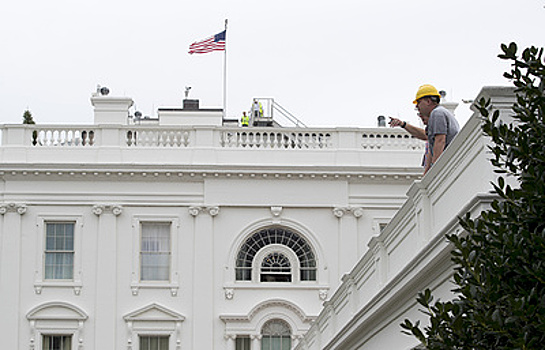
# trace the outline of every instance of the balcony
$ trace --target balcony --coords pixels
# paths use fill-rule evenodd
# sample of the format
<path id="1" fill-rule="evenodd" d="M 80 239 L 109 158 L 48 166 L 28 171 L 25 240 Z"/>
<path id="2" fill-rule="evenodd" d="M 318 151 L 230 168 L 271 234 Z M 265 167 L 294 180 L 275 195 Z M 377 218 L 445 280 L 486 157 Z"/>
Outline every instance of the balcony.
<path id="1" fill-rule="evenodd" d="M 254 127 L 250 128 L 215 126 L 106 125 L 4 125 L 0 127 L 2 139 L 0 150 L 0 163 L 20 164 L 25 163 L 39 164 L 80 163 L 91 164 L 108 163 L 133 164 L 210 165 L 233 164 L 253 166 L 356 166 L 402 168 L 409 168 L 416 173 L 420 172 L 419 166 L 423 151 L 424 143 L 412 137 L 400 128 L 290 128 Z"/>

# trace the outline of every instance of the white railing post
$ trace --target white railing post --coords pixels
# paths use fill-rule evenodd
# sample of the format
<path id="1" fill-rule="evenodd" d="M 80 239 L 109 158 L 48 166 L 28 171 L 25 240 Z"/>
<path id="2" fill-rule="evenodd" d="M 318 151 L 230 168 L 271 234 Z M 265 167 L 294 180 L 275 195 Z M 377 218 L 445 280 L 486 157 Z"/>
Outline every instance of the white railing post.
<path id="1" fill-rule="evenodd" d="M 2 129 L 2 145 L 5 146 L 9 145 L 10 146 L 27 146 L 31 145 L 31 140 L 30 136 L 28 136 L 32 134 L 27 132 L 28 127 L 24 125 L 5 125 Z"/>

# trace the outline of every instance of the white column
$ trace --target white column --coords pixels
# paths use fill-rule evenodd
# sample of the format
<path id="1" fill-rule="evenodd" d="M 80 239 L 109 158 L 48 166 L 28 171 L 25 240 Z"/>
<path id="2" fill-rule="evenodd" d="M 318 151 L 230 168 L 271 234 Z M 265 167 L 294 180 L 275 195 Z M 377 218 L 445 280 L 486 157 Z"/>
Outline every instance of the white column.
<path id="1" fill-rule="evenodd" d="M 95 325 L 96 343 L 95 348 L 100 349 L 112 349 L 116 347 L 117 329 L 116 309 L 117 309 L 117 225 L 116 216 L 121 214 L 122 209 L 118 206 L 103 205 L 103 206 L 94 206 L 93 211 L 98 217 L 97 252 L 95 306 Z"/>
<path id="2" fill-rule="evenodd" d="M 229 334 L 231 335 L 225 335 L 226 343 L 226 350 L 235 350 L 235 347 L 236 335 L 235 335 Z"/>
<path id="3" fill-rule="evenodd" d="M 219 213 L 219 208 L 215 207 L 211 208 L 200 208 L 192 207 L 189 212 L 194 218 L 194 245 L 193 250 L 195 253 L 194 257 L 193 306 L 193 349 L 214 349 L 215 310 L 214 299 L 214 271 L 213 236 L 214 232 L 213 217 Z"/>
<path id="4" fill-rule="evenodd" d="M 352 212 L 352 208 L 342 208 L 338 207 L 333 209 L 333 213 L 338 219 L 338 230 L 339 268 L 338 272 L 340 276 L 350 271 L 358 259 L 358 242 L 357 219 Z"/>
<path id="5" fill-rule="evenodd" d="M 0 206 L 0 214 L 3 214 L 3 223 L 1 227 L 0 238 L 0 328 L 3 336 L 2 348 L 11 349 L 22 349 L 24 344 L 19 344 L 19 326 L 24 318 L 24 315 L 19 308 L 20 293 L 21 263 L 21 257 L 29 254 L 23 254 L 21 240 L 21 217 L 26 211 L 26 206 L 12 203 L 8 205 L 4 204 Z"/>
<path id="6" fill-rule="evenodd" d="M 256 335 L 252 335 L 250 336 L 251 340 L 251 350 L 259 350 L 261 349 L 260 344 L 261 346 L 261 341 L 262 335 L 260 334 Z"/>

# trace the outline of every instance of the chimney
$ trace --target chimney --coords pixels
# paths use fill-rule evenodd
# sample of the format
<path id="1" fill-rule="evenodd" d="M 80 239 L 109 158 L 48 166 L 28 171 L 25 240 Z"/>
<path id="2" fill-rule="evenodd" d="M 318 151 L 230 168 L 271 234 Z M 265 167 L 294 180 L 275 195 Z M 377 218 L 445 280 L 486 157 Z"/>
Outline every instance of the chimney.
<path id="1" fill-rule="evenodd" d="M 195 110 L 193 111 L 199 110 L 199 100 L 197 99 L 184 99 L 183 102 L 183 109 L 186 110 Z"/>
<path id="2" fill-rule="evenodd" d="M 91 102 L 94 108 L 94 124 L 98 125 L 101 124 L 127 125 L 128 123 L 129 108 L 133 105 L 133 100 L 128 97 L 117 97 L 109 96 L 101 90 L 91 96 Z"/>

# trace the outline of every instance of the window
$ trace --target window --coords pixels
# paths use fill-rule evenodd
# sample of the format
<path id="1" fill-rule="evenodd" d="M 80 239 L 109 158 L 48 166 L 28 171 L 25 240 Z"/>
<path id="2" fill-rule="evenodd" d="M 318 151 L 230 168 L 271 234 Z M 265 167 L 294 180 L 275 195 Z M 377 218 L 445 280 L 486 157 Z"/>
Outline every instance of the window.
<path id="1" fill-rule="evenodd" d="M 169 346 L 169 336 L 152 336 L 148 335 L 144 336 L 140 335 L 139 338 L 139 344 L 140 342 L 139 350 L 168 350 Z"/>
<path id="2" fill-rule="evenodd" d="M 141 227 L 141 240 L 140 263 L 140 277 L 141 281 L 170 281 L 171 244 L 171 239 L 170 235 L 171 227 L 171 223 L 159 222 L 142 222 Z"/>
<path id="3" fill-rule="evenodd" d="M 71 350 L 71 345 L 72 335 L 44 335 L 42 342 L 42 350 Z"/>
<path id="4" fill-rule="evenodd" d="M 46 227 L 45 262 L 44 275 L 45 280 L 73 280 L 74 266 L 74 227 L 76 225 L 72 222 L 47 222 Z"/>
<path id="5" fill-rule="evenodd" d="M 309 244 L 299 235 L 287 229 L 276 227 L 260 230 L 247 239 L 238 253 L 235 268 L 237 281 L 252 281 L 252 264 L 255 257 L 258 252 L 262 248 L 269 245 L 282 245 L 291 249 L 296 255 L 299 262 L 299 272 L 301 281 L 316 281 L 316 271 L 317 269 L 315 256 L 313 251 Z M 281 278 L 278 276 L 285 274 L 286 270 L 289 266 L 284 259 L 282 267 L 272 264 L 275 266 L 268 266 L 267 257 L 261 262 L 261 272 L 265 268 L 268 275 L 278 275 L 274 278 Z M 279 264 L 279 260 L 283 255 L 279 253 L 274 259 Z M 293 269 L 293 264 L 290 264 Z"/>
<path id="6" fill-rule="evenodd" d="M 235 350 L 250 350 L 251 348 L 251 341 L 249 337 L 245 336 L 246 337 L 241 337 L 237 336 L 235 344 Z"/>
<path id="7" fill-rule="evenodd" d="M 268 254 L 262 262 L 261 267 L 260 282 L 291 282 L 291 265 L 289 260 L 284 254 L 277 252 L 273 252 L 275 253 Z"/>
<path id="8" fill-rule="evenodd" d="M 263 326 L 262 331 L 261 350 L 291 350 L 291 331 L 289 325 L 285 321 L 281 320 L 270 320 Z"/>

